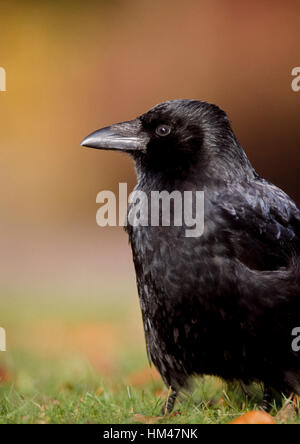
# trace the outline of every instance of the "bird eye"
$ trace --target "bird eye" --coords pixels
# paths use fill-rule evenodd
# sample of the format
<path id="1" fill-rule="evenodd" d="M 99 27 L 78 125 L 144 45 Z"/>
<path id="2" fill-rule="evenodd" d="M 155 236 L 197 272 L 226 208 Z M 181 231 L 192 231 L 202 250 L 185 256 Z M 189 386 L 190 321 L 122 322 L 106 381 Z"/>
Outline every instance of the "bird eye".
<path id="1" fill-rule="evenodd" d="M 159 136 L 165 136 L 169 135 L 171 131 L 171 127 L 167 125 L 161 124 L 163 125 L 159 125 L 156 129 L 156 134 Z"/>

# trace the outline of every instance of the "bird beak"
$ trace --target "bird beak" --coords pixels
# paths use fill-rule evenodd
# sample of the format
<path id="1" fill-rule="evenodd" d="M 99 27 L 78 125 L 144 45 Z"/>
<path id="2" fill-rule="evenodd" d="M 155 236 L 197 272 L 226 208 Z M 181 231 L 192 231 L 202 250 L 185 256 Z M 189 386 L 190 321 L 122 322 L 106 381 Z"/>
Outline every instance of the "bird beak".
<path id="1" fill-rule="evenodd" d="M 149 138 L 143 130 L 139 118 L 134 120 L 120 123 L 95 131 L 85 138 L 81 143 L 82 146 L 107 150 L 114 150 L 127 152 L 138 151 L 145 151 Z"/>

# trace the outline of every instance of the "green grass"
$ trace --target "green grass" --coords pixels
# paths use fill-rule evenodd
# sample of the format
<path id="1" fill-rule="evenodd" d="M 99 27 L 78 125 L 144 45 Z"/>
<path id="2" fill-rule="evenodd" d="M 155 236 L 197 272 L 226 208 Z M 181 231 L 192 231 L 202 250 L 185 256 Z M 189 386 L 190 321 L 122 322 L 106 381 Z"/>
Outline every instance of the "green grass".
<path id="1" fill-rule="evenodd" d="M 142 374 L 148 368 L 141 321 L 136 300 L 110 300 L 109 304 L 94 300 L 86 301 L 77 300 L 70 303 L 63 302 L 58 298 L 46 303 L 33 299 L 22 302 L 13 298 L 2 305 L 0 325 L 7 329 L 8 352 L 0 353 L 0 374 L 5 377 L 0 383 L 0 424 L 19 423 L 133 423 L 159 416 L 165 398 L 167 394 L 161 381 L 156 378 L 146 377 L 144 382 L 135 383 L 131 375 Z M 251 399 L 247 399 L 238 386 L 228 387 L 216 378 L 195 379 L 192 392 L 182 394 L 174 409 L 180 411 L 180 415 L 157 418 L 157 423 L 189 423 L 202 424 L 227 423 L 246 412 L 257 408 L 262 396 L 260 387 L 251 387 Z M 284 422 L 300 422 L 300 416 L 290 419 L 284 417 Z M 274 406 L 273 415 L 277 414 L 280 407 Z M 146 417 L 136 417 L 137 413 Z"/>
<path id="2" fill-rule="evenodd" d="M 154 393 L 160 383 L 148 383 L 142 388 L 136 388 L 117 381 L 113 384 L 104 383 L 92 370 L 77 362 L 57 363 L 43 363 L 47 368 L 32 362 L 30 367 L 36 369 L 32 372 L 29 368 L 20 373 L 17 386 L 9 384 L 0 388 L 0 423 L 132 423 L 136 422 L 135 414 L 141 414 L 148 417 L 159 416 L 163 403 L 163 399 Z M 218 407 L 217 401 L 222 394 L 220 385 L 211 379 L 205 381 L 204 385 L 200 385 L 192 395 L 184 394 L 175 407 L 180 410 L 181 415 L 159 419 L 158 423 L 227 423 L 242 413 L 238 392 L 228 393 L 228 405 Z M 254 408 L 254 402 L 248 404 L 244 410 Z M 213 399 L 217 402 L 214 406 L 209 403 Z M 22 358 L 31 360 L 30 355 Z M 82 377 L 77 377 L 80 372 Z"/>

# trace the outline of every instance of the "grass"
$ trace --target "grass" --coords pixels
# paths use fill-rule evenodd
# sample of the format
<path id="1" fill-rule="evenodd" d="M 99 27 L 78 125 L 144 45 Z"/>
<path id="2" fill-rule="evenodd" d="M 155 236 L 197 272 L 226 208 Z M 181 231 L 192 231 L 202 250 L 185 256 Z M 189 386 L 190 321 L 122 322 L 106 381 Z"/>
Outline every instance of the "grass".
<path id="1" fill-rule="evenodd" d="M 22 301 L 13 297 L 2 304 L 0 325 L 6 328 L 8 351 L 0 354 L 0 424 L 21 423 L 102 423 L 106 424 L 117 423 L 154 422 L 167 424 L 176 423 L 202 424 L 227 423 L 247 411 L 256 409 L 262 395 L 260 387 L 252 387 L 250 400 L 246 398 L 239 387 L 229 387 L 215 378 L 196 379 L 193 384 L 194 389 L 189 393 L 183 393 L 176 405 L 181 414 L 159 418 L 161 408 L 168 394 L 156 372 L 149 369 L 146 355 L 140 314 L 136 300 L 128 298 L 122 300 L 111 298 L 109 303 L 78 298 L 68 302 L 58 297 L 50 299 L 27 298 Z M 283 417 L 282 422 L 300 422 L 300 416 L 291 418 Z M 274 406 L 273 415 L 278 413 L 279 407 Z"/>

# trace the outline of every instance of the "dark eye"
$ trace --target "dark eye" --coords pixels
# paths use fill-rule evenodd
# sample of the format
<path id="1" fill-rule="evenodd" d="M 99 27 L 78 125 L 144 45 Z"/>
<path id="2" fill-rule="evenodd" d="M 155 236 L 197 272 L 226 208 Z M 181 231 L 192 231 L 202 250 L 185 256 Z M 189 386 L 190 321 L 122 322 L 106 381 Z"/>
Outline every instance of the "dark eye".
<path id="1" fill-rule="evenodd" d="M 163 124 L 162 124 L 158 126 L 155 131 L 158 136 L 165 136 L 169 135 L 171 131 L 171 127 L 167 125 Z"/>

